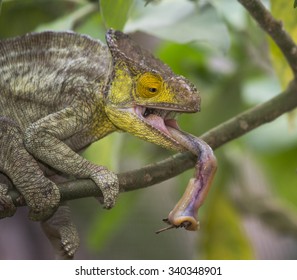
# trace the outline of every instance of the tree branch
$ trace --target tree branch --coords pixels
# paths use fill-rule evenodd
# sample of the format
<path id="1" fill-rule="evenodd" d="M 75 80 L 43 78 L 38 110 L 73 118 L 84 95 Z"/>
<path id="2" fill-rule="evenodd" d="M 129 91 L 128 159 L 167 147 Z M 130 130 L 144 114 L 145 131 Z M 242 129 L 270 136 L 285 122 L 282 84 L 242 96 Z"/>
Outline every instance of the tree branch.
<path id="1" fill-rule="evenodd" d="M 257 106 L 223 123 L 200 137 L 205 141 L 214 149 L 218 148 L 224 144 L 229 142 L 264 124 L 272 121 L 283 114 L 297 107 L 297 85 L 293 82 L 287 90 L 268 101 Z M 196 162 L 196 157 L 189 152 L 176 154 L 166 159 L 139 169 L 118 174 L 121 192 L 125 192 L 147 187 L 163 181 L 178 175 L 188 169 L 192 168 Z M 98 187 L 89 179 L 81 179 L 58 185 L 63 201 L 92 196 L 100 197 L 102 194 Z M 22 206 L 26 204 L 17 191 L 13 190 L 9 193 L 17 206 Z"/>
<path id="2" fill-rule="evenodd" d="M 297 79 L 297 47 L 290 35 L 286 31 L 283 26 L 282 22 L 275 19 L 271 14 L 259 0 L 238 0 L 246 9 L 250 14 L 258 23 L 265 32 L 271 36 L 271 37 L 280 49 L 285 57 L 293 72 L 295 79 Z"/>

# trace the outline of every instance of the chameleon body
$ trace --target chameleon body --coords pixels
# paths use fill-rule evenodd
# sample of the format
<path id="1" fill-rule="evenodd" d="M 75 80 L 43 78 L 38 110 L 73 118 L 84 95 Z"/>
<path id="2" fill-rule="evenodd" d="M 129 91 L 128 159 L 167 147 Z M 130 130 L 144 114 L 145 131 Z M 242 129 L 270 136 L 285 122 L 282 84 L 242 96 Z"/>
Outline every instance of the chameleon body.
<path id="1" fill-rule="evenodd" d="M 12 216 L 16 210 L 8 194 L 9 188 L 17 188 L 24 198 L 29 208 L 29 218 L 40 221 L 44 230 L 60 257 L 71 258 L 78 247 L 79 241 L 75 227 L 71 221 L 67 205 L 60 205 L 60 195 L 56 184 L 72 178 L 91 178 L 103 192 L 103 203 L 106 208 L 111 208 L 115 203 L 119 190 L 119 183 L 116 175 L 102 166 L 97 166 L 80 156 L 80 152 L 92 143 L 115 131 L 124 131 L 166 148 L 178 151 L 188 150 L 187 139 L 170 133 L 170 129 L 179 130 L 174 117 L 177 112 L 198 112 L 200 104 L 200 98 L 195 87 L 183 77 L 174 74 L 171 69 L 135 43 L 130 37 L 119 31 L 109 30 L 106 35 L 107 46 L 89 37 L 70 32 L 51 32 L 35 33 L 0 41 L 0 217 Z"/>

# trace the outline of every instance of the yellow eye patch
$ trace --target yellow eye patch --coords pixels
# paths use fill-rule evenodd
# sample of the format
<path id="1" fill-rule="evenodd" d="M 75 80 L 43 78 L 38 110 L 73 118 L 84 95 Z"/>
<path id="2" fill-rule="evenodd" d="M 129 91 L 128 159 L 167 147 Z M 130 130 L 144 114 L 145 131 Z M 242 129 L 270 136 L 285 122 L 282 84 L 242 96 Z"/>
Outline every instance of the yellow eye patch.
<path id="1" fill-rule="evenodd" d="M 149 98 L 154 96 L 160 93 L 162 89 L 162 78 L 157 75 L 150 73 L 144 73 L 138 78 L 137 83 L 137 93 L 142 97 Z"/>

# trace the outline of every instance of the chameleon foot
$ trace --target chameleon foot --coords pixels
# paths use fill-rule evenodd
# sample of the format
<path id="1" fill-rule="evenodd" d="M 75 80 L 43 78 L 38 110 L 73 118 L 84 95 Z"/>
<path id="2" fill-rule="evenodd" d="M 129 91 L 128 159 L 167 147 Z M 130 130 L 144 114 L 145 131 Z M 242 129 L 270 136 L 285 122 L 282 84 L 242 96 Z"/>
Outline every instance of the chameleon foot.
<path id="1" fill-rule="evenodd" d="M 112 172 L 108 170 L 105 168 L 100 167 L 100 169 L 96 172 L 91 175 L 91 179 L 99 186 L 101 191 L 102 191 L 103 197 L 103 202 L 105 209 L 109 209 L 113 207 L 115 203 L 119 193 L 119 184 L 117 176 Z"/>
<path id="2" fill-rule="evenodd" d="M 16 211 L 16 208 L 13 202 L 11 197 L 7 194 L 8 192 L 8 186 L 5 184 L 1 184 L 0 182 L 0 219 L 2 218 L 9 217 L 14 215 Z"/>
<path id="3" fill-rule="evenodd" d="M 45 178 L 43 178 L 47 180 L 43 184 L 39 183 L 39 188 L 34 187 L 31 189 L 26 188 L 26 194 L 25 198 L 29 207 L 29 218 L 34 221 L 41 221 L 46 220 L 52 216 L 57 209 L 59 205 L 60 199 L 60 193 L 58 187 L 52 182 Z"/>
<path id="4" fill-rule="evenodd" d="M 64 259 L 65 257 L 65 256 L 69 258 L 73 258 L 74 255 L 79 246 L 79 236 L 77 232 L 77 230 L 74 224 L 72 224 L 72 223 L 68 225 L 60 228 L 59 230 L 62 248 L 62 249 L 64 252 Z"/>
<path id="5" fill-rule="evenodd" d="M 72 259 L 75 253 L 79 246 L 79 237 L 75 224 L 71 221 L 70 214 L 70 210 L 67 205 L 62 205 L 52 217 L 46 221 L 42 222 L 41 225 L 43 230 L 47 236 L 53 247 L 55 251 L 56 257 L 58 259 Z"/>

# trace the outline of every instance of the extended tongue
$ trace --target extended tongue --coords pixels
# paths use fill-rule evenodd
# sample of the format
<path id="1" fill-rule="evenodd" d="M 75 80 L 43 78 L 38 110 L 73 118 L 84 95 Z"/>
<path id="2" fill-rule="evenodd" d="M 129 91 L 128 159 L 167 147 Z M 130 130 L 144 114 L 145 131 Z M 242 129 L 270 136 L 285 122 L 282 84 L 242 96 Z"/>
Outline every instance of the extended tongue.
<path id="1" fill-rule="evenodd" d="M 147 122 L 153 126 L 155 128 L 169 135 L 171 135 L 170 134 L 164 122 L 164 119 L 162 117 L 152 114 L 150 114 L 145 118 Z"/>

